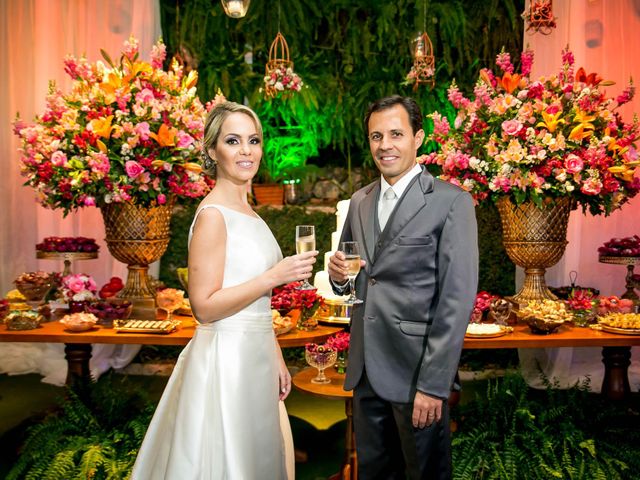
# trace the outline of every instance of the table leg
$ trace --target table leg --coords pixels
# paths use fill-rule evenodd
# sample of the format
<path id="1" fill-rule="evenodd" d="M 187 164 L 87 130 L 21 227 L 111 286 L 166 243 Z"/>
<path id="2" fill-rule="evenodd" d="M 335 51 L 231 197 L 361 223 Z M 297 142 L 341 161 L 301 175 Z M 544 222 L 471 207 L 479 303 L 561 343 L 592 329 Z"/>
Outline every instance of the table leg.
<path id="1" fill-rule="evenodd" d="M 631 347 L 603 347 L 602 351 L 603 361 L 605 368 L 605 373 L 602 386 L 602 394 L 611 400 L 622 400 L 628 397 L 630 393 L 630 386 L 628 378 L 628 368 L 630 364 L 631 352 Z"/>
<path id="2" fill-rule="evenodd" d="M 92 348 L 92 344 L 79 344 L 67 343 L 65 346 L 65 355 L 68 365 L 68 371 L 66 381 L 66 385 L 76 390 L 79 388 L 81 389 L 91 382 L 89 362 L 91 357 Z"/>
<path id="3" fill-rule="evenodd" d="M 346 424 L 345 447 L 345 456 L 340 471 L 328 478 L 331 480 L 357 480 L 358 476 L 357 471 L 357 456 L 355 446 L 355 436 L 353 428 L 353 403 L 352 398 L 346 398 L 345 401 Z"/>

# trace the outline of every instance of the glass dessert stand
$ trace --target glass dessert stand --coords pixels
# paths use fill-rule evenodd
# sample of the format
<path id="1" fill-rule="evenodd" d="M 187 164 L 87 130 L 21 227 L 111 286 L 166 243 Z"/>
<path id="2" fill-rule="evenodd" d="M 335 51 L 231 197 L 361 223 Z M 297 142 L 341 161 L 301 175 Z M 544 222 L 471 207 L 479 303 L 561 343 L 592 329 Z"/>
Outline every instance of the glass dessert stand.
<path id="1" fill-rule="evenodd" d="M 609 264 L 624 265 L 627 267 L 626 282 L 625 286 L 626 290 L 624 294 L 622 294 L 621 298 L 633 300 L 636 304 L 640 298 L 635 291 L 635 289 L 640 289 L 640 281 L 634 279 L 634 269 L 635 265 L 640 264 L 640 257 L 609 256 L 599 256 L 599 262 Z"/>
<path id="2" fill-rule="evenodd" d="M 36 259 L 57 260 L 63 260 L 64 264 L 64 269 L 61 275 L 66 276 L 71 274 L 71 262 L 79 260 L 86 260 L 98 258 L 98 252 L 47 252 L 39 250 L 36 250 Z"/>

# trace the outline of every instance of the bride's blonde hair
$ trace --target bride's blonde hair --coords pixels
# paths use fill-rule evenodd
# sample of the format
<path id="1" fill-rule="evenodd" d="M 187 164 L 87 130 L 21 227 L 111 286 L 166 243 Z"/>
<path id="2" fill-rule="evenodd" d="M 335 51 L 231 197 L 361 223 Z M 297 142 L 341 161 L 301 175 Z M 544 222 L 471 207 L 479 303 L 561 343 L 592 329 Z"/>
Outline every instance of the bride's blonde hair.
<path id="1" fill-rule="evenodd" d="M 216 161 L 209 155 L 208 151 L 216 146 L 224 122 L 231 113 L 242 113 L 250 117 L 253 121 L 260 139 L 262 141 L 263 135 L 263 131 L 261 123 L 255 112 L 250 108 L 244 105 L 228 101 L 216 105 L 208 114 L 205 123 L 201 155 L 203 172 L 214 179 L 216 175 Z"/>

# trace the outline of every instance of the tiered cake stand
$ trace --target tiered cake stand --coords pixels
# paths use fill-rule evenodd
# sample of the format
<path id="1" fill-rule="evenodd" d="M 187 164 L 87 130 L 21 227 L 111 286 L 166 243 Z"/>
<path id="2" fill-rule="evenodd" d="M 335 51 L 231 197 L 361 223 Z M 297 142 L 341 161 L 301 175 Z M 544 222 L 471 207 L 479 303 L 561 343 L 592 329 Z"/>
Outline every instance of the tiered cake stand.
<path id="1" fill-rule="evenodd" d="M 98 258 L 98 252 L 48 252 L 36 250 L 36 259 L 60 260 L 64 261 L 63 277 L 71 274 L 71 262 L 78 260 L 86 260 Z"/>
<path id="2" fill-rule="evenodd" d="M 640 257 L 609 256 L 599 256 L 599 262 L 609 264 L 626 265 L 627 269 L 626 280 L 626 291 L 621 297 L 621 298 L 633 300 L 637 302 L 639 298 L 634 289 L 640 289 L 640 282 L 634 280 L 634 266 L 640 264 Z"/>

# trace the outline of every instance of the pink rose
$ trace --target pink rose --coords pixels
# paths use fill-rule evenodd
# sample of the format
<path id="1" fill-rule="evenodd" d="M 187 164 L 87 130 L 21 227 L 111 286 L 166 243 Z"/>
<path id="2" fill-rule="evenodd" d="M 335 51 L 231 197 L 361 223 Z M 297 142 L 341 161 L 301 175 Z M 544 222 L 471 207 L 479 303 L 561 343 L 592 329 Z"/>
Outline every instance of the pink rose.
<path id="1" fill-rule="evenodd" d="M 54 166 L 60 167 L 64 167 L 67 163 L 67 159 L 66 154 L 60 151 L 56 151 L 52 154 L 51 159 L 51 161 Z"/>
<path id="2" fill-rule="evenodd" d="M 159 194 L 157 197 L 157 201 L 159 205 L 163 205 L 166 204 L 166 196 L 163 194 Z"/>
<path id="3" fill-rule="evenodd" d="M 125 163 L 125 170 L 130 179 L 134 179 L 136 178 L 143 173 L 144 169 L 138 162 L 130 160 Z"/>
<path id="4" fill-rule="evenodd" d="M 67 283 L 68 287 L 73 293 L 78 293 L 85 289 L 84 288 L 85 286 L 84 281 L 77 277 L 73 277 L 75 278 L 70 278 Z"/>
<path id="5" fill-rule="evenodd" d="M 96 204 L 95 198 L 90 196 L 89 196 L 85 198 L 83 202 L 85 206 L 95 206 Z"/>
<path id="6" fill-rule="evenodd" d="M 579 172 L 583 170 L 584 164 L 583 160 L 575 154 L 569 154 L 565 159 L 564 163 L 566 171 L 570 174 L 574 174 Z"/>
<path id="7" fill-rule="evenodd" d="M 503 122 L 501 126 L 504 133 L 510 136 L 515 136 L 520 132 L 523 127 L 519 121 L 515 120 L 508 120 Z"/>

